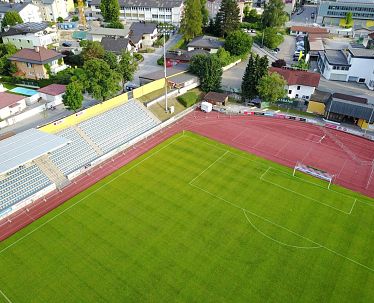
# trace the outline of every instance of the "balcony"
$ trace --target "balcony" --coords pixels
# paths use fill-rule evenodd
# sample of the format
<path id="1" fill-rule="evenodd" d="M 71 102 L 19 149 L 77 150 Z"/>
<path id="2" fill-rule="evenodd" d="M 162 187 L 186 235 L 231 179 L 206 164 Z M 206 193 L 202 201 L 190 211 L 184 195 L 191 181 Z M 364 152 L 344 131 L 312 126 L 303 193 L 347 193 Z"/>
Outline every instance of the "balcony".
<path id="1" fill-rule="evenodd" d="M 69 66 L 65 64 L 60 64 L 62 65 L 56 64 L 54 66 L 53 64 L 50 68 L 51 73 L 54 75 L 63 70 L 67 69 Z"/>

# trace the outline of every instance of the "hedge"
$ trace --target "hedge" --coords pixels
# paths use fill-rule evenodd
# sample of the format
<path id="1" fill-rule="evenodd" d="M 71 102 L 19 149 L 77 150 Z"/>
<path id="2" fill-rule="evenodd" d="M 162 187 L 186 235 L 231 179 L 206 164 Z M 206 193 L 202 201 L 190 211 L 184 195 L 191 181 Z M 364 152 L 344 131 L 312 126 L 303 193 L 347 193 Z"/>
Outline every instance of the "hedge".
<path id="1" fill-rule="evenodd" d="M 198 101 L 199 97 L 195 92 L 188 92 L 182 95 L 177 98 L 179 102 L 183 104 L 185 107 L 189 107 L 193 105 Z"/>

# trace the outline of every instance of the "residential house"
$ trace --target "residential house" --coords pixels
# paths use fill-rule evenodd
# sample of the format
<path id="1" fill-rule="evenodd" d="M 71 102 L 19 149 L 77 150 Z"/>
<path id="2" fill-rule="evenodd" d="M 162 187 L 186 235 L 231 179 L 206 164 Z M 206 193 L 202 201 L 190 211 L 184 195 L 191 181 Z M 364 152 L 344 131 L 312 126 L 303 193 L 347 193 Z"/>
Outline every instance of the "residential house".
<path id="1" fill-rule="evenodd" d="M 207 0 L 205 6 L 208 11 L 210 20 L 211 19 L 214 19 L 216 16 L 220 8 L 222 0 Z M 239 9 L 240 13 L 240 17 L 241 19 L 244 18 L 244 9 L 247 5 L 250 9 L 252 6 L 252 0 L 237 0 L 237 2 Z"/>
<path id="2" fill-rule="evenodd" d="M 365 83 L 369 89 L 374 90 L 374 49 L 356 48 L 350 48 L 346 50 L 327 50 L 319 53 L 318 65 L 321 73 L 325 78 L 329 80 L 348 81 L 352 82 Z"/>
<path id="3" fill-rule="evenodd" d="M 189 62 L 194 55 L 201 54 L 209 54 L 209 52 L 204 50 L 200 50 L 200 49 L 189 51 L 183 50 L 177 49 L 179 50 L 174 50 L 166 52 L 166 66 L 169 67 L 182 63 L 183 64 L 189 63 Z"/>
<path id="4" fill-rule="evenodd" d="M 272 73 L 275 72 L 281 75 L 286 80 L 287 84 L 286 91 L 287 89 L 287 94 L 288 98 L 293 99 L 298 99 L 309 100 L 311 96 L 315 91 L 316 87 L 318 87 L 320 79 L 320 74 L 312 72 L 307 71 L 288 68 L 284 68 L 270 67 L 268 72 Z"/>
<path id="5" fill-rule="evenodd" d="M 106 28 L 100 27 L 93 27 L 88 31 L 88 35 L 87 36 L 88 40 L 101 42 L 104 37 L 110 37 L 115 38 L 113 37 L 122 38 L 127 38 L 129 34 L 129 27 L 127 26 L 123 29 Z"/>
<path id="6" fill-rule="evenodd" d="M 39 7 L 41 15 L 44 21 L 57 21 L 58 18 L 61 17 L 65 19 L 69 16 L 69 13 L 74 11 L 74 5 L 73 0 L 32 0 L 32 3 Z"/>
<path id="7" fill-rule="evenodd" d="M 47 101 L 47 107 L 57 106 L 58 105 L 62 104 L 63 99 L 63 95 L 64 95 L 66 90 L 66 86 L 65 85 L 57 84 L 52 84 L 39 89 L 38 88 L 39 95 L 42 99 Z"/>
<path id="8" fill-rule="evenodd" d="M 16 53 L 8 59 L 17 66 L 17 72 L 13 75 L 25 78 L 34 79 L 49 79 L 49 73 L 54 74 L 67 68 L 68 66 L 64 64 L 63 59 L 63 55 L 53 50 L 50 50 L 43 47 L 36 47 L 33 49 L 22 49 Z"/>
<path id="9" fill-rule="evenodd" d="M 146 48 L 152 46 L 153 44 L 157 39 L 157 24 L 153 23 L 140 22 L 136 22 L 131 24 L 130 28 L 129 37 L 136 49 Z"/>
<path id="10" fill-rule="evenodd" d="M 224 46 L 224 42 L 215 37 L 209 36 L 207 36 L 203 35 L 205 36 L 200 36 L 195 38 L 188 43 L 187 45 L 188 51 L 197 50 L 197 49 L 209 51 L 207 52 L 211 53 L 215 53 L 217 52 L 219 48 Z"/>
<path id="11" fill-rule="evenodd" d="M 111 52 L 118 56 L 119 56 L 125 51 L 131 52 L 132 50 L 132 46 L 131 42 L 128 38 L 112 37 L 106 37 L 102 38 L 101 43 L 103 47 L 106 51 Z"/>
<path id="12" fill-rule="evenodd" d="M 25 22 L 42 22 L 42 20 L 40 12 L 38 7 L 37 6 L 30 3 L 5 3 L 1 2 L 0 5 L 0 24 L 3 19 L 5 14 L 9 11 L 14 11 L 18 12 L 24 23 Z"/>
<path id="13" fill-rule="evenodd" d="M 41 23 L 27 22 L 22 24 L 18 24 L 10 27 L 4 28 L 4 32 L 0 33 L 4 43 L 11 43 L 15 45 L 18 49 L 27 48 L 33 48 L 37 46 L 46 47 L 58 43 L 58 38 L 56 28 L 49 27 L 48 23 Z"/>
<path id="14" fill-rule="evenodd" d="M 120 19 L 128 22 L 139 21 L 144 21 L 162 23 L 170 23 L 176 26 L 180 25 L 181 20 L 184 7 L 184 0 L 169 0 L 165 1 L 155 0 L 119 0 L 120 8 Z M 102 19 L 100 7 L 101 0 L 93 0 L 88 2 L 88 5 L 91 9 L 91 15 L 87 18 L 94 19 Z"/>
<path id="15" fill-rule="evenodd" d="M 4 120 L 10 116 L 11 116 L 20 112 L 26 108 L 26 100 L 25 102 L 26 97 L 24 96 L 8 93 L 4 92 L 0 92 L 0 119 Z"/>

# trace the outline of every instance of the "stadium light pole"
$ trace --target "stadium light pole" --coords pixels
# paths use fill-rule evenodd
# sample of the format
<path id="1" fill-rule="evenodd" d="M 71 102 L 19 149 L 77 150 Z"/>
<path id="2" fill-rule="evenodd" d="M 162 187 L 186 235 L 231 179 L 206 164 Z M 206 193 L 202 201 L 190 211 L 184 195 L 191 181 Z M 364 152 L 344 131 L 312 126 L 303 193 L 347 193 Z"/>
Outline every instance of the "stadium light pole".
<path id="1" fill-rule="evenodd" d="M 163 31 L 163 44 L 164 62 L 164 70 L 165 88 L 165 111 L 167 114 L 168 110 L 168 105 L 167 88 L 167 79 L 166 62 L 166 49 L 165 32 L 165 28 Z"/>

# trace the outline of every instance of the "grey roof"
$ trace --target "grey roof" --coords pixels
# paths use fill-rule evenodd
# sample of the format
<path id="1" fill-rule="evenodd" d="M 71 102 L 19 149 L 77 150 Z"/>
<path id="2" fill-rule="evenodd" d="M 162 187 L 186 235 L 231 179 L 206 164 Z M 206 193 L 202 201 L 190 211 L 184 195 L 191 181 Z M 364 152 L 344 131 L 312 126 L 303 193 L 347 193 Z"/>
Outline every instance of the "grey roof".
<path id="1" fill-rule="evenodd" d="M 186 82 L 189 81 L 194 80 L 196 83 L 199 79 L 199 78 L 193 74 L 189 73 L 182 73 L 184 74 L 180 74 L 173 76 L 172 75 L 169 79 L 169 81 L 171 81 L 177 84 L 181 84 Z"/>
<path id="2" fill-rule="evenodd" d="M 26 7 L 26 6 L 31 3 L 18 3 L 14 4 L 6 3 L 1 2 L 0 5 L 0 13 L 5 13 L 9 11 L 15 11 L 19 12 Z"/>
<path id="3" fill-rule="evenodd" d="M 123 50 L 127 50 L 128 45 L 130 41 L 128 38 L 121 38 L 107 37 L 103 37 L 101 41 L 102 46 L 103 46 L 106 51 L 112 52 L 118 55 L 120 55 L 121 54 Z"/>
<path id="4" fill-rule="evenodd" d="M 166 53 L 166 58 L 172 60 L 190 61 L 193 56 L 199 54 L 209 54 L 209 52 L 204 50 L 198 49 L 190 51 L 183 50 L 179 50 L 169 51 Z"/>
<path id="5" fill-rule="evenodd" d="M 142 36 L 145 34 L 152 34 L 155 30 L 157 28 L 157 24 L 153 23 L 135 22 L 136 23 L 132 23 L 130 27 L 130 31 L 129 36 L 132 41 L 132 42 L 137 43 L 141 40 L 142 40 Z"/>
<path id="6" fill-rule="evenodd" d="M 44 30 L 48 28 L 48 24 L 43 22 L 41 23 L 31 22 L 27 22 L 25 23 L 19 24 L 12 26 L 8 29 L 4 29 L 5 31 L 0 34 L 1 37 L 9 36 L 25 34 L 30 33 L 36 33 Z"/>
<path id="7" fill-rule="evenodd" d="M 326 104 L 326 109 L 334 113 L 335 113 L 352 117 L 359 119 L 365 119 L 367 122 L 371 118 L 370 124 L 374 121 L 374 116 L 373 114 L 374 106 L 370 104 L 364 104 L 346 100 L 335 98 L 331 98 Z"/>
<path id="8" fill-rule="evenodd" d="M 197 47 L 202 48 L 217 49 L 224 46 L 224 42 L 219 40 L 215 37 L 207 36 L 201 36 L 194 38 L 194 39 L 186 45 L 189 47 Z"/>
<path id="9" fill-rule="evenodd" d="M 119 0 L 119 2 L 120 6 L 129 7 L 138 7 L 167 8 L 181 7 L 183 0 Z M 96 6 L 100 5 L 101 1 L 102 0 L 91 0 L 91 4 Z"/>
<path id="10" fill-rule="evenodd" d="M 100 27 L 92 27 L 91 30 L 88 31 L 89 34 L 94 35 L 110 36 L 127 37 L 129 32 L 129 27 L 127 26 L 126 25 L 124 29 L 106 28 Z"/>
<path id="11" fill-rule="evenodd" d="M 353 57 L 357 57 L 370 59 L 374 58 L 374 49 L 356 48 L 351 48 L 347 51 L 351 53 Z"/>
<path id="12" fill-rule="evenodd" d="M 326 58 L 330 65 L 345 65 L 350 66 L 350 64 L 349 64 L 346 56 L 342 50 L 336 50 L 328 49 L 324 51 Z"/>
<path id="13" fill-rule="evenodd" d="M 69 143 L 70 141 L 64 138 L 54 135 L 46 133 L 36 129 L 30 129 L 28 130 L 8 138 L 0 141 L 0 175 L 10 171 L 35 159 L 49 152 L 51 152 Z"/>
<path id="14" fill-rule="evenodd" d="M 310 100 L 314 102 L 325 103 L 329 101 L 331 97 L 331 93 L 323 91 L 316 89 L 315 89 L 314 93 L 311 95 Z"/>

